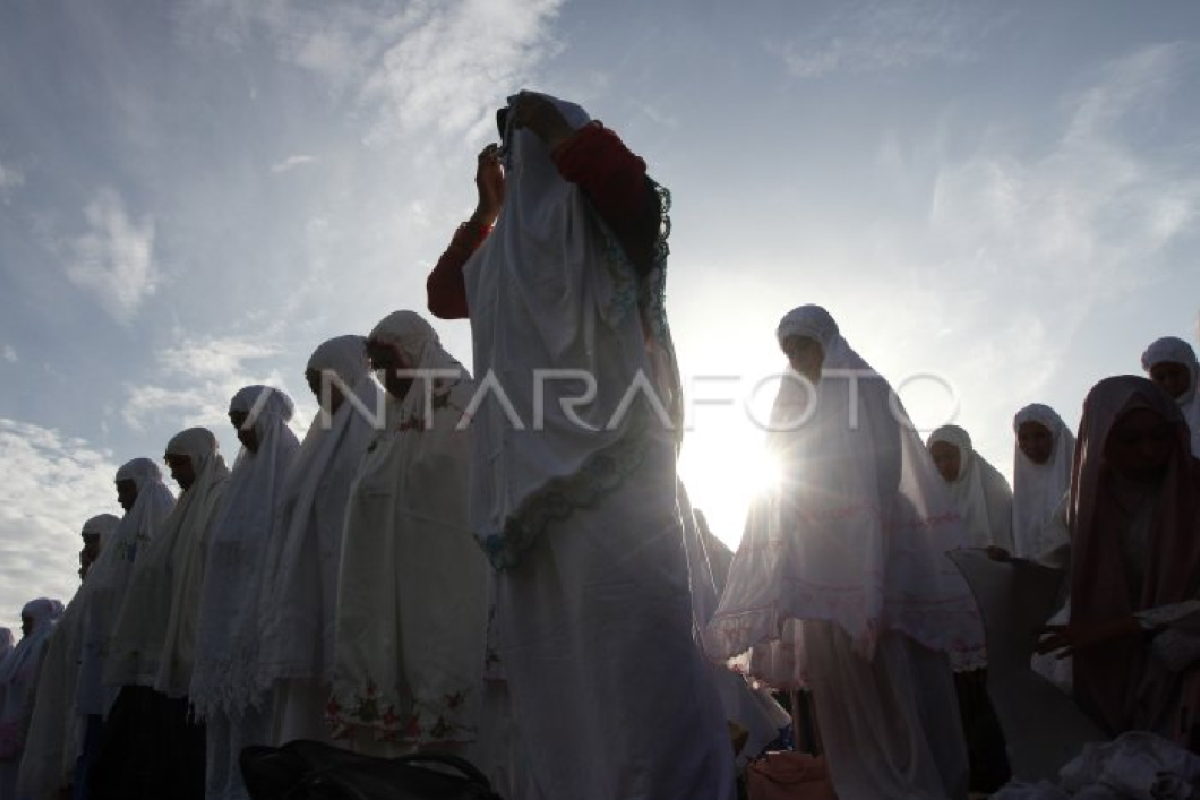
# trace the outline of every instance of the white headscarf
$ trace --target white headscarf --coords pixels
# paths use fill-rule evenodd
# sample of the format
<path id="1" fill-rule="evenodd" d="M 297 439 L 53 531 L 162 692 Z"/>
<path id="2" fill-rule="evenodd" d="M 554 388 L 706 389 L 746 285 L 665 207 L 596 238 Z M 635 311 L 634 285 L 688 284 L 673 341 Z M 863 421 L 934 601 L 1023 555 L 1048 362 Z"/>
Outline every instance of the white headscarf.
<path id="1" fill-rule="evenodd" d="M 99 535 L 101 545 L 101 553 L 106 545 L 111 534 L 114 533 L 120 523 L 121 518 L 112 514 L 105 513 L 91 517 L 84 524 L 81 535 Z"/>
<path id="2" fill-rule="evenodd" d="M 504 205 L 493 232 L 463 267 L 474 346 L 474 370 L 481 394 L 490 388 L 474 415 L 472 427 L 473 462 L 481 467 L 472 471 L 471 522 L 498 567 L 511 564 L 552 519 L 563 517 L 616 487 L 640 457 L 645 435 L 669 437 L 681 433 L 682 405 L 678 374 L 664 308 L 667 228 L 663 225 L 650 274 L 639 276 L 612 233 L 594 211 L 580 187 L 561 178 L 543 142 L 530 130 L 516 129 L 510 136 Z M 578 128 L 590 121 L 586 111 L 575 105 L 550 98 L 570 126 Z M 597 384 L 594 400 L 569 412 L 562 405 L 585 394 L 579 375 L 591 376 Z M 632 413 L 617 414 L 631 389 L 637 393 Z M 670 420 L 663 422 L 645 406 L 647 393 Z M 571 375 L 537 379 L 543 370 L 571 370 Z M 665 190 L 659 189 L 664 220 L 669 200 Z M 543 419 L 534 420 L 540 397 Z"/>
<path id="3" fill-rule="evenodd" d="M 1141 359 L 1142 367 L 1148 374 L 1154 365 L 1165 362 L 1179 363 L 1186 366 L 1192 379 L 1186 392 L 1175 400 L 1183 414 L 1184 418 L 1190 429 L 1192 454 L 1200 458 L 1200 394 L 1197 390 L 1200 368 L 1194 349 L 1185 341 L 1176 337 L 1162 337 L 1151 344 L 1143 353 Z"/>
<path id="4" fill-rule="evenodd" d="M 802 647 L 802 635 L 788 646 L 779 639 L 791 620 L 825 620 L 841 625 L 859 653 L 871 659 L 878 636 L 889 630 L 901 631 L 930 649 L 964 656 L 982 651 L 982 629 L 970 590 L 945 553 L 963 545 L 964 534 L 951 500 L 892 388 L 848 344 L 825 309 L 810 305 L 793 310 L 781 321 L 777 333 L 780 343 L 790 335 L 815 339 L 824 349 L 822 373 L 811 396 L 794 374 L 782 381 L 773 412 L 767 448 L 779 459 L 784 478 L 753 505 L 717 611 L 706 633 L 706 649 L 713 658 L 733 658 L 752 648 Z M 785 659 L 767 656 L 765 663 L 792 663 L 803 674 L 805 656 L 799 650 Z"/>
<path id="5" fill-rule="evenodd" d="M 276 679 L 330 680 L 333 668 L 335 612 L 345 510 L 351 483 L 373 433 L 373 417 L 382 409 L 382 389 L 371 374 L 363 336 L 346 335 L 325 342 L 311 355 L 307 368 L 322 372 L 326 379 L 340 381 L 346 397 L 332 418 L 323 410 L 316 415 L 287 473 L 276 534 L 269 544 L 260 602 L 259 686 L 268 691 Z"/>
<path id="6" fill-rule="evenodd" d="M 27 603 L 22 610 L 22 617 L 29 617 L 33 623 L 31 631 L 24 636 L 0 667 L 0 754 L 9 759 L 24 750 L 26 730 L 33 708 L 36 684 L 41 663 L 56 621 L 64 609 L 59 601 L 42 597 Z"/>
<path id="7" fill-rule="evenodd" d="M 162 481 L 162 474 L 155 462 L 147 458 L 134 458 L 118 469 L 114 482 L 133 481 L 137 488 L 137 497 L 132 507 L 123 517 L 89 573 L 86 583 L 90 598 L 84 615 L 82 661 L 77 703 L 80 714 L 106 716 L 116 698 L 116 688 L 104 688 L 103 677 L 112 637 L 139 547 L 147 548 L 174 506 L 174 497 Z"/>
<path id="8" fill-rule="evenodd" d="M 402 400 L 389 396 L 388 428 L 374 437 L 360 466 L 347 507 L 338 600 L 334 693 L 342 722 L 396 735 L 406 741 L 429 741 L 440 715 L 439 741 L 472 741 L 476 736 L 486 654 L 490 568 L 469 526 L 466 505 L 470 461 L 469 430 L 458 427 L 475 391 L 468 372 L 443 349 L 433 328 L 417 313 L 399 310 L 379 322 L 368 339 L 392 347 L 414 371 L 443 370 L 447 374 L 416 377 Z M 405 724 L 424 713 L 435 715 L 418 721 L 419 734 L 414 738 L 404 733 Z M 377 714 L 361 713 L 362 701 L 372 692 Z M 462 702 L 450 708 L 445 699 L 456 694 Z"/>
<path id="9" fill-rule="evenodd" d="M 268 544 L 275 536 L 285 477 L 300 444 L 287 424 L 293 413 L 293 402 L 283 391 L 265 386 L 249 386 L 239 391 L 231 400 L 230 411 L 248 414 L 245 424 L 253 427 L 259 445 L 255 453 L 242 448 L 225 489 L 224 509 L 213 526 L 208 548 L 197 638 L 197 654 L 189 696 L 198 716 L 205 717 L 219 709 L 229 716 L 237 716 L 246 708 L 259 706 L 262 696 L 257 684 L 259 597 Z"/>
<path id="10" fill-rule="evenodd" d="M 213 434 L 205 428 L 191 428 L 176 435 L 168 444 L 166 454 L 189 457 L 196 480 L 181 496 L 154 539 L 136 561 L 112 640 L 104 678 L 106 686 L 133 685 L 151 686 L 171 697 L 186 697 L 195 653 L 195 627 L 202 576 L 204 540 L 229 474 Z"/>
<path id="11" fill-rule="evenodd" d="M 1021 425 L 1028 422 L 1036 422 L 1048 430 L 1053 440 L 1051 455 L 1045 464 L 1036 464 L 1023 453 L 1018 442 L 1014 441 L 1013 523 L 1014 554 L 1020 557 L 1034 557 L 1065 543 L 1065 519 L 1057 519 L 1059 512 L 1065 509 L 1064 498 L 1069 492 L 1074 446 L 1074 435 L 1056 412 L 1049 406 L 1035 403 L 1026 406 L 1016 413 L 1013 422 L 1014 437 L 1018 434 Z"/>
<path id="12" fill-rule="evenodd" d="M 957 477 L 948 484 L 963 521 L 968 546 L 975 547 L 999 546 L 1010 552 L 1014 549 L 1013 540 L 1012 491 L 1003 475 L 973 449 L 969 434 L 958 425 L 945 425 L 930 433 L 927 445 L 944 441 L 960 451 L 960 468 Z"/>

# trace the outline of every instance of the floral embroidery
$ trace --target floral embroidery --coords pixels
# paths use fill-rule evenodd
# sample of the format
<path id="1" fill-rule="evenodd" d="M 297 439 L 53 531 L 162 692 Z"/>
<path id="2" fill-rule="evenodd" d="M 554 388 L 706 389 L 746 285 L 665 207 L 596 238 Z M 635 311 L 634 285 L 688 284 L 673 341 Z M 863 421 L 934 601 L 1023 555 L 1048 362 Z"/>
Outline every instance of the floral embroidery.
<path id="1" fill-rule="evenodd" d="M 394 701 L 381 692 L 373 681 L 368 681 L 357 693 L 340 701 L 335 697 L 330 699 L 327 706 L 327 718 L 334 730 L 334 739 L 353 738 L 357 729 L 369 729 L 377 741 L 424 744 L 441 741 L 470 741 L 476 738 L 478 732 L 472 719 L 476 710 L 470 707 L 471 690 L 465 688 L 445 693 L 438 698 L 412 701 L 411 705 L 398 699 Z"/>

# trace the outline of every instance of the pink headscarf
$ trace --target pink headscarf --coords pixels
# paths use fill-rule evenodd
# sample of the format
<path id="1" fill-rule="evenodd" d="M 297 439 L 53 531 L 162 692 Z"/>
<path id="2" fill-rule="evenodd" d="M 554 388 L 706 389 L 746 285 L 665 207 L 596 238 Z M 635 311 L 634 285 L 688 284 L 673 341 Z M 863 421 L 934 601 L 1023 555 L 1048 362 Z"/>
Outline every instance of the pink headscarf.
<path id="1" fill-rule="evenodd" d="M 1131 613 L 1196 598 L 1200 591 L 1200 464 L 1190 454 L 1189 432 L 1177 406 L 1154 384 L 1142 377 L 1121 376 L 1102 379 L 1085 399 L 1073 464 L 1069 515 L 1072 541 L 1072 625 L 1086 626 L 1112 622 Z M 1078 703 L 1113 735 L 1129 730 L 1151 730 L 1169 736 L 1183 731 L 1179 711 L 1196 705 L 1188 700 L 1200 684 L 1172 673 L 1150 658 L 1148 647 L 1142 642 L 1120 642 L 1077 651 L 1074 656 L 1074 692 Z M 1175 447 L 1156 499 L 1146 540 L 1145 570 L 1140 596 L 1134 597 L 1126 576 L 1119 538 L 1124 513 L 1117 503 L 1113 481 L 1115 476 L 1103 456 L 1112 427 L 1125 415 L 1136 409 L 1148 409 L 1172 424 Z M 1176 709 L 1170 707 L 1182 687 L 1184 700 Z"/>

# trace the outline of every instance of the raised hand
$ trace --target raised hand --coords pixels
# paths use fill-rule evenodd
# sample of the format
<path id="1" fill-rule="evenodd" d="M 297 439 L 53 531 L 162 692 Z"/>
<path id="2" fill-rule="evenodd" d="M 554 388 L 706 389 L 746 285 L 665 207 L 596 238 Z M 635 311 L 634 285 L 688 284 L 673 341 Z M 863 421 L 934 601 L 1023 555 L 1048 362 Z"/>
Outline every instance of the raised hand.
<path id="1" fill-rule="evenodd" d="M 494 223 L 503 205 L 505 189 L 505 177 L 499 158 L 499 147 L 491 143 L 479 153 L 475 180 L 478 192 L 478 203 L 475 215 L 482 224 L 490 225 Z"/>

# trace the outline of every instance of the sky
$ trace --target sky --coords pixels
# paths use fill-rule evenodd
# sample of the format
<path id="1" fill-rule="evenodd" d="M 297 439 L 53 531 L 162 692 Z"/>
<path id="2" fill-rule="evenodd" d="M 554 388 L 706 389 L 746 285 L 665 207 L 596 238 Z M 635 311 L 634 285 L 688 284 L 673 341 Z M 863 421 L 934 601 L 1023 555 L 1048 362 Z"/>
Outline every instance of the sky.
<path id="1" fill-rule="evenodd" d="M 298 402 L 297 431 L 305 430 L 315 406 L 303 382 L 303 366 L 314 346 L 334 335 L 366 332 L 393 309 L 425 309 L 424 277 L 474 203 L 474 157 L 494 136 L 494 109 L 523 87 L 574 100 L 618 133 L 672 193 L 668 310 L 688 393 L 690 424 L 679 468 L 720 538 L 736 546 L 747 502 L 764 475 L 755 411 L 771 400 L 756 384 L 784 366 L 773 333 L 780 315 L 806 302 L 825 304 L 854 348 L 893 382 L 920 429 L 954 419 L 970 431 L 980 454 L 1010 475 L 1013 413 L 1028 402 L 1049 402 L 1074 427 L 1087 388 L 1104 375 L 1140 372 L 1139 354 L 1156 337 L 1176 334 L 1196 344 L 1200 291 L 1200 6 L 1190 0 L 1013 2 L 906 0 L 605 0 L 439 0 L 435 2 L 227 0 L 164 1 L 0 2 L 0 624 L 16 624 L 23 603 L 42 594 L 67 599 L 74 592 L 81 523 L 94 513 L 119 513 L 112 481 L 118 465 L 138 455 L 161 459 L 167 439 L 186 426 L 210 426 L 231 464 L 238 444 L 225 414 L 232 393 L 250 382 L 281 386 Z M 470 365 L 469 323 L 436 322 L 446 348 Z"/>

